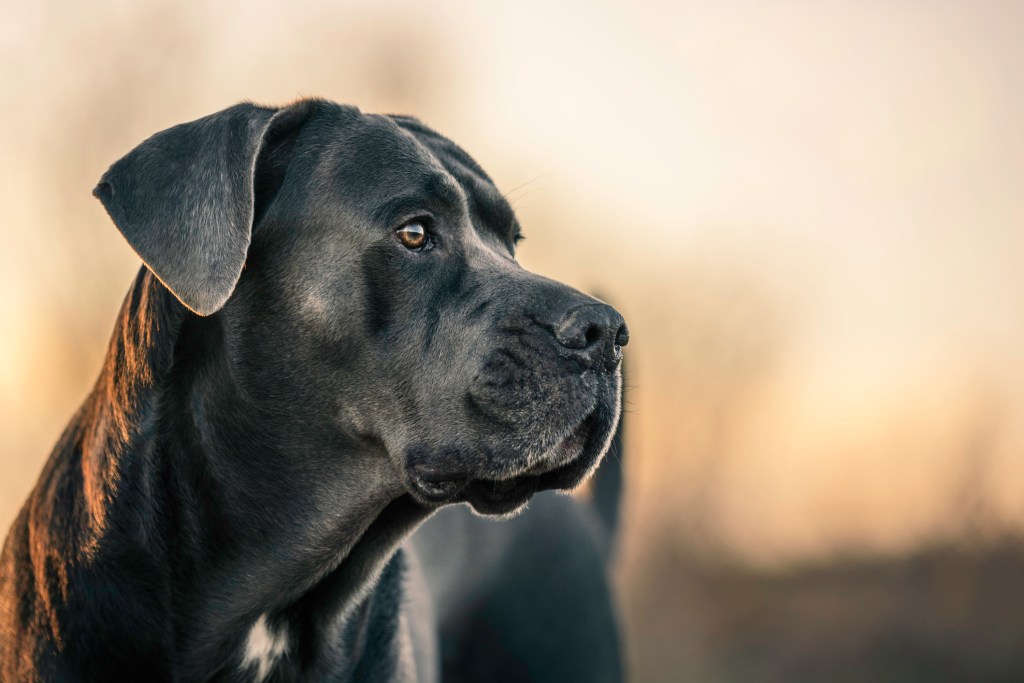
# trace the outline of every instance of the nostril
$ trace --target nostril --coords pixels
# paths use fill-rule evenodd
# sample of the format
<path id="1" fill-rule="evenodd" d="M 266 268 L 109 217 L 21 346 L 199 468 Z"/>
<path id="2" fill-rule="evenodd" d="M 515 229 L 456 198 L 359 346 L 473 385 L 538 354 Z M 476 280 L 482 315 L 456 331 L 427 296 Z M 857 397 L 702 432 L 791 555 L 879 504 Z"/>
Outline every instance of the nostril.
<path id="1" fill-rule="evenodd" d="M 619 328 L 616 334 L 615 339 L 615 344 L 619 346 L 624 346 L 628 344 L 629 340 L 629 331 L 625 323 L 622 323 Z"/>
<path id="2" fill-rule="evenodd" d="M 602 330 L 600 326 L 592 323 L 588 327 L 585 333 L 585 343 L 584 348 L 588 348 L 599 342 L 602 336 Z"/>
<path id="3" fill-rule="evenodd" d="M 571 308 L 553 328 L 552 332 L 560 345 L 566 348 L 583 352 L 586 357 L 593 361 L 601 357 L 613 357 L 621 352 L 617 349 L 628 342 L 629 334 L 621 315 L 611 307 L 601 303 L 586 303 Z"/>

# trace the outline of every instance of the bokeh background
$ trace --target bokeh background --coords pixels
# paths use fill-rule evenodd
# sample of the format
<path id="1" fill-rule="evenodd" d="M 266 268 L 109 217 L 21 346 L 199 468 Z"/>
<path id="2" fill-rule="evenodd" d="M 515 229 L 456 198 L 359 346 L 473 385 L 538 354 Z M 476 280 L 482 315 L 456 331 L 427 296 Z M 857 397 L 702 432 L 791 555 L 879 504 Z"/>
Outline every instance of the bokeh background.
<path id="1" fill-rule="evenodd" d="M 279 104 L 317 94 L 372 111 L 412 113 L 464 145 L 511 196 L 528 236 L 520 251 L 524 265 L 611 299 L 630 323 L 625 505 L 616 575 L 634 681 L 803 681 L 1024 680 L 1024 173 L 1024 4 L 1017 2 L 728 0 L 724 2 L 271 2 L 5 1 L 0 4 L 0 525 L 6 530 L 65 423 L 96 377 L 117 309 L 139 262 L 89 193 L 105 167 L 151 133 L 246 99 Z"/>

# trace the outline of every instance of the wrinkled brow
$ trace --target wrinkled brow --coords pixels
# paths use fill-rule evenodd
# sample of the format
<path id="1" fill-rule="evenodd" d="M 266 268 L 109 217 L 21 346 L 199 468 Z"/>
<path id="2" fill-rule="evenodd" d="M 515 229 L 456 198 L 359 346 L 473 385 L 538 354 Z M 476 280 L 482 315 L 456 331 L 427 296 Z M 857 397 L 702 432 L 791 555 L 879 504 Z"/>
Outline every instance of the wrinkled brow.
<path id="1" fill-rule="evenodd" d="M 386 201 L 373 212 L 373 217 L 377 222 L 389 223 L 398 217 L 413 211 L 426 208 L 437 210 L 458 211 L 463 205 L 464 200 L 462 191 L 454 181 L 439 174 L 435 174 L 426 177 L 421 180 L 418 188 L 394 197 Z"/>
<path id="2" fill-rule="evenodd" d="M 488 183 L 474 182 L 472 190 L 469 194 L 470 209 L 474 217 L 501 237 L 511 241 L 519 231 L 518 221 L 510 205 L 494 186 Z"/>

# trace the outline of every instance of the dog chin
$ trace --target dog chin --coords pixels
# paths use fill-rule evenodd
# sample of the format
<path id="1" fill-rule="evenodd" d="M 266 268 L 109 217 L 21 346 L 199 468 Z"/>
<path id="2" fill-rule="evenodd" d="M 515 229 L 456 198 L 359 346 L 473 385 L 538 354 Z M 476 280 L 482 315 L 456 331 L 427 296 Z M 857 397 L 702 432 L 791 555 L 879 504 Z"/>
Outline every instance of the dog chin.
<path id="1" fill-rule="evenodd" d="M 499 480 L 483 477 L 448 478 L 438 481 L 428 481 L 407 470 L 407 487 L 414 498 L 425 504 L 437 506 L 455 503 L 466 502 L 479 514 L 487 516 L 511 516 L 523 509 L 534 494 L 546 490 L 570 490 L 582 483 L 599 464 L 606 451 L 617 422 L 617 416 L 605 418 L 596 411 L 584 419 L 539 465 L 534 465 L 519 475 Z"/>

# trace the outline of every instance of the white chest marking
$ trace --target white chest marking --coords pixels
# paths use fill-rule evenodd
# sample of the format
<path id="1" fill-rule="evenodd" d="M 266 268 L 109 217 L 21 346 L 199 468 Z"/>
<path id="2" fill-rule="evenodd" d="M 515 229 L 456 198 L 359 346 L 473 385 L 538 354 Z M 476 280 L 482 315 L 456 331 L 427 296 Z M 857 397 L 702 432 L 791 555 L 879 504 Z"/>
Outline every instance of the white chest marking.
<path id="1" fill-rule="evenodd" d="M 288 635 L 286 631 L 276 632 L 269 627 L 265 614 L 260 616 L 250 629 L 246 642 L 243 655 L 242 668 L 246 669 L 254 665 L 257 667 L 256 678 L 257 683 L 264 680 L 269 674 L 278 658 L 286 652 L 288 647 Z"/>

